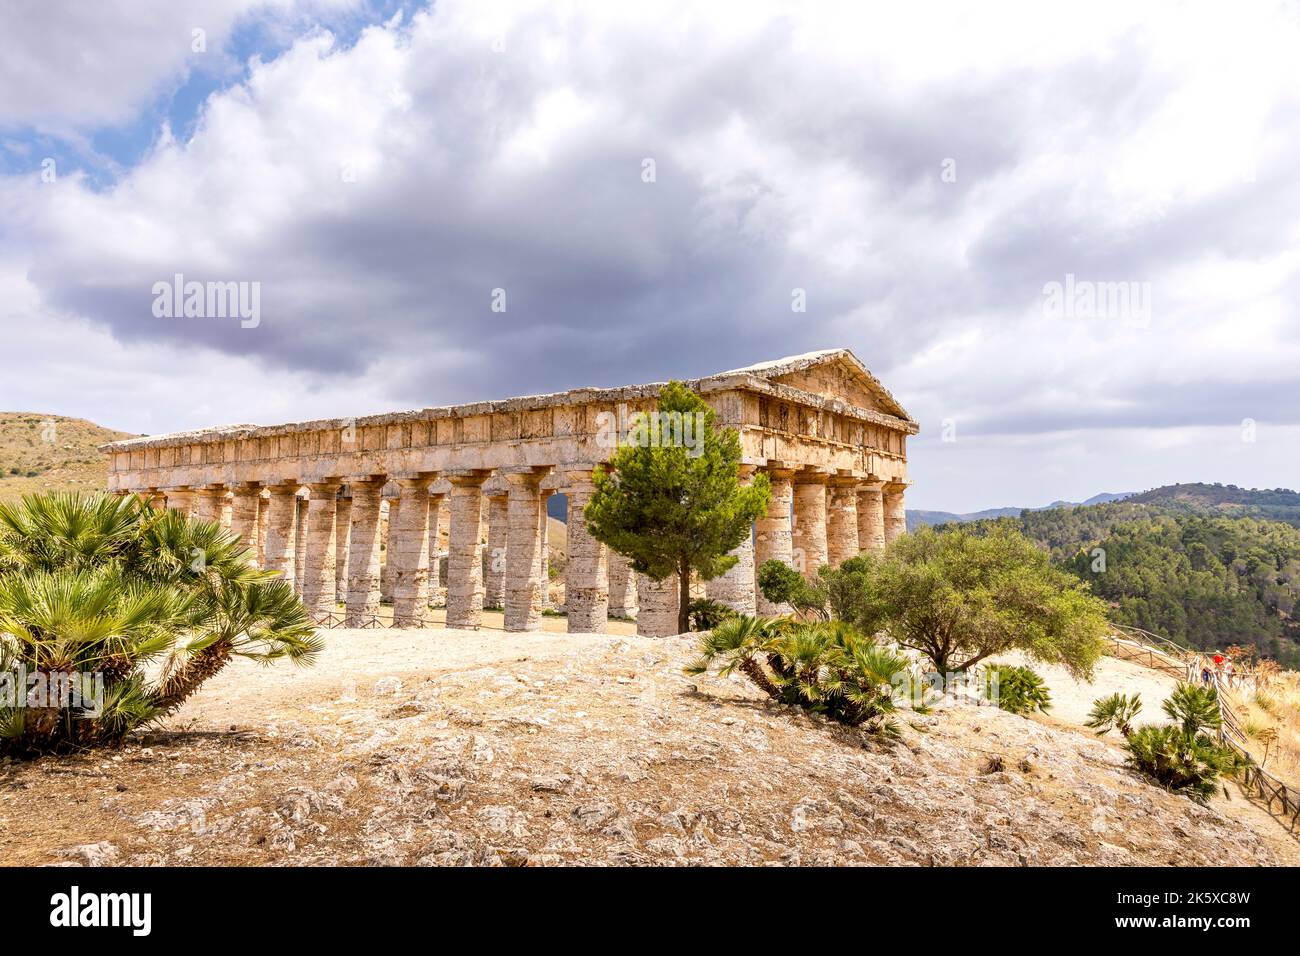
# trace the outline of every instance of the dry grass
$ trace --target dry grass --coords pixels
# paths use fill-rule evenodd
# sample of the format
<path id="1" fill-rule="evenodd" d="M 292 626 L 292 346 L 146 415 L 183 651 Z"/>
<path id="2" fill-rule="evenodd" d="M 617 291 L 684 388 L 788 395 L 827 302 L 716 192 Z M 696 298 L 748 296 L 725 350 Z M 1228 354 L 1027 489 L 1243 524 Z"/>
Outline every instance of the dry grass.
<path id="1" fill-rule="evenodd" d="M 1272 677 L 1257 691 L 1242 691 L 1235 694 L 1233 703 L 1242 721 L 1242 725 L 1250 740 L 1249 748 L 1256 760 L 1271 774 L 1290 786 L 1300 787 L 1300 673 L 1287 671 Z"/>
<path id="2" fill-rule="evenodd" d="M 105 460 L 96 447 L 102 443 L 134 436 L 127 433 L 108 429 L 85 420 L 32 412 L 0 412 L 0 501 L 15 500 L 25 494 L 55 490 L 76 490 L 89 491 L 102 489 L 105 482 Z"/>

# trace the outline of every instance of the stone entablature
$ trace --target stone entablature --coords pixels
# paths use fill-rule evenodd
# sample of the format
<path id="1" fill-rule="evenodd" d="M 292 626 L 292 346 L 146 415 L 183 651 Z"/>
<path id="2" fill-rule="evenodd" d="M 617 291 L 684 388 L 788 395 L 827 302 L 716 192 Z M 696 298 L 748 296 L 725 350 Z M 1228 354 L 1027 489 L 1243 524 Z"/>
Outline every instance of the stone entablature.
<path id="1" fill-rule="evenodd" d="M 451 502 L 453 544 L 448 574 L 448 618 L 472 627 L 483 601 L 484 580 L 472 551 L 490 523 L 474 509 L 510 488 L 512 513 L 497 497 L 494 540 L 507 538 L 528 555 L 508 565 L 524 575 L 523 583 L 498 569 L 486 582 L 491 599 L 507 598 L 508 621 L 536 626 L 535 602 L 524 593 L 545 583 L 532 555 L 545 549 L 530 537 L 538 533 L 534 504 L 554 488 L 582 498 L 587 475 L 614 452 L 610 424 L 654 408 L 663 383 L 607 389 L 581 388 L 565 392 L 345 419 L 330 419 L 272 426 L 234 425 L 110 443 L 100 449 L 109 457 L 108 490 L 166 496 L 169 505 L 252 530 L 267 565 L 293 577 L 305 582 L 316 610 L 332 609 L 347 576 L 348 618 L 373 612 L 378 600 L 377 513 L 379 488 L 402 484 L 402 501 L 412 494 Z M 796 547 L 774 529 L 785 517 L 773 513 L 760 524 L 759 540 L 787 540 L 774 554 L 799 566 L 873 547 L 902 533 L 907 439 L 919 426 L 848 350 L 826 350 L 687 381 L 714 408 L 719 424 L 738 429 L 747 475 L 760 468 L 788 483 L 781 499 L 794 501 Z M 428 595 L 430 520 L 422 507 L 389 524 L 389 555 L 397 555 L 403 621 L 418 624 Z M 608 613 L 605 549 L 585 535 L 579 510 L 570 513 L 570 542 L 579 542 L 570 623 L 594 629 Z M 667 586 L 639 580 L 643 618 L 668 621 Z M 753 610 L 753 585 L 732 575 L 715 586 L 734 605 Z M 337 527 L 331 496 L 340 485 L 353 504 Z M 316 505 L 299 518 L 287 499 L 306 487 Z M 627 603 L 631 579 L 619 580 L 620 602 Z M 263 500 L 259 506 L 240 500 L 251 495 Z M 741 563 L 752 578 L 753 559 Z"/>

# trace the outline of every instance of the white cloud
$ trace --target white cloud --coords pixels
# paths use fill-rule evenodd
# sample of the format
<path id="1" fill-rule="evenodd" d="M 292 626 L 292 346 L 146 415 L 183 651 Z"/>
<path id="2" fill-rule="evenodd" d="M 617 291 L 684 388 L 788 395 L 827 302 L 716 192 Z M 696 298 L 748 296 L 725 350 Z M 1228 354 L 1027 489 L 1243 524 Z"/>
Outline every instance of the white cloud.
<path id="1" fill-rule="evenodd" d="M 826 345 L 851 346 L 923 422 L 913 461 L 917 505 L 975 507 L 1143 486 L 1140 450 L 1182 429 L 1202 437 L 1161 452 L 1160 477 L 1279 484 L 1295 460 L 1273 450 L 1214 457 L 1218 431 L 1250 414 L 1283 434 L 1297 423 L 1298 148 L 1293 116 L 1300 86 L 1292 61 L 1300 28 L 1286 11 L 1187 5 L 1175 14 L 1105 3 L 1068 22 L 1050 4 L 800 7 L 777 5 L 503 5 L 445 2 L 407 22 L 373 26 L 347 49 L 317 31 L 210 100 L 191 140 L 162 139 L 138 167 L 101 192 L 74 175 L 49 186 L 30 177 L 0 181 L 7 283 L 23 288 L 4 322 L 61 329 L 68 386 L 52 410 L 95 405 L 107 424 L 138 428 L 141 396 L 157 411 L 151 431 L 243 418 L 265 422 L 706 372 Z M 256 331 L 206 320 L 160 321 L 149 314 L 151 284 L 181 271 L 189 278 L 261 281 L 264 319 Z M 1150 283 L 1151 322 L 1046 319 L 1041 288 L 1070 272 L 1082 280 Z M 116 121 L 180 67 L 152 64 L 95 99 L 69 97 L 31 114 Z M 237 397 L 156 400 L 190 390 L 193 364 L 231 380 Z M 167 26 L 151 22 L 106 55 L 126 59 Z M 959 443 L 938 445 L 941 419 L 959 422 Z M 789 313 L 794 286 L 807 289 L 809 314 Z M 507 289 L 508 313 L 489 311 L 491 289 Z M 21 330 L 24 346 L 38 355 L 49 337 Z M 656 183 L 640 180 L 645 158 L 656 160 Z M 956 161 L 957 182 L 940 179 L 945 159 Z"/>

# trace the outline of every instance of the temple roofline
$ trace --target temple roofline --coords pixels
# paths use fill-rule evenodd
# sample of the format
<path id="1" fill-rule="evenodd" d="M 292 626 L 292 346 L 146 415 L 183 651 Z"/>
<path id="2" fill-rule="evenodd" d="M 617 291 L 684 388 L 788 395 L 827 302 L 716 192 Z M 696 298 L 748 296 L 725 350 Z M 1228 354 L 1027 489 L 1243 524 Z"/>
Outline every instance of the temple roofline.
<path id="1" fill-rule="evenodd" d="M 703 394 L 736 389 L 757 391 L 916 435 L 920 428 L 849 349 L 829 349 L 765 362 L 696 379 L 683 380 L 684 385 Z M 417 409 L 352 418 L 323 419 L 273 425 L 234 424 L 121 440 L 99 446 L 99 451 L 110 454 L 142 449 L 275 436 L 305 431 L 377 426 L 562 406 L 637 400 L 656 397 L 667 382 L 609 388 L 582 387 L 565 391 L 446 406 Z M 901 414 L 889 414 L 860 407 L 769 380 L 816 365 L 843 359 L 849 360 L 889 405 Z"/>

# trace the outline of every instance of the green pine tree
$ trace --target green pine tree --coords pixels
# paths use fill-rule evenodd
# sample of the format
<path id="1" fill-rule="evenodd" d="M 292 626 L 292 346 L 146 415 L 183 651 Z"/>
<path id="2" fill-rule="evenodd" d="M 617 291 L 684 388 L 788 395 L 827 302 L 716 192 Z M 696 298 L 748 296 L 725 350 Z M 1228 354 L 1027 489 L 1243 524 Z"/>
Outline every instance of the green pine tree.
<path id="1" fill-rule="evenodd" d="M 753 522 L 766 511 L 770 488 L 767 476 L 759 473 L 749 487 L 740 486 L 741 446 L 735 429 L 715 429 L 715 414 L 701 398 L 679 382 L 669 382 L 659 396 L 658 412 L 638 417 L 605 470 L 596 474 L 594 493 L 584 512 L 589 533 L 614 551 L 627 557 L 633 570 L 659 581 L 675 574 L 679 582 L 678 630 L 689 631 L 689 584 L 692 569 L 707 581 L 724 573 L 737 562 L 729 553 L 750 536 Z"/>

